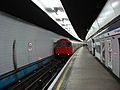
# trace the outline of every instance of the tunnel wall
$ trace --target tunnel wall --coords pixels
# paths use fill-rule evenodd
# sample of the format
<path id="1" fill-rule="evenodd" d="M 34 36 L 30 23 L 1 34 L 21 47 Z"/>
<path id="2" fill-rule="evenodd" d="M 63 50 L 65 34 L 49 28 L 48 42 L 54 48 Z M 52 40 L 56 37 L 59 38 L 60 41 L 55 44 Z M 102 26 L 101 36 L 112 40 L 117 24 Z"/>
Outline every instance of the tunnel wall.
<path id="1" fill-rule="evenodd" d="M 41 59 L 52 55 L 53 53 L 52 49 L 53 47 L 53 40 L 56 38 L 63 38 L 63 36 L 60 36 L 56 34 L 42 28 L 38 27 L 34 25 L 24 21 L 20 19 L 9 15 L 2 12 L 0 12 L 0 75 L 10 71 L 14 70 L 14 64 L 16 64 L 17 68 L 18 68 L 31 63 L 37 61 Z"/>

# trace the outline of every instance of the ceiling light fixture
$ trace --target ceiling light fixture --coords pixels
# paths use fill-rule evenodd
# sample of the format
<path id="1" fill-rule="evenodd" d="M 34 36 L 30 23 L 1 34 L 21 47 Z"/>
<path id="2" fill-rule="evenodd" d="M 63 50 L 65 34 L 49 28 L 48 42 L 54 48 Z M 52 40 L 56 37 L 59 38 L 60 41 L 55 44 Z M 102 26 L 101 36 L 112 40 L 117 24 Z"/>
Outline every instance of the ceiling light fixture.
<path id="1" fill-rule="evenodd" d="M 79 38 L 74 29 L 65 11 L 60 0 L 32 0 L 32 2 L 33 2 L 40 8 L 50 17 L 59 25 L 64 29 L 70 34 L 77 39 L 81 41 L 83 41 L 83 40 Z M 69 30 L 67 29 L 70 28 Z"/>

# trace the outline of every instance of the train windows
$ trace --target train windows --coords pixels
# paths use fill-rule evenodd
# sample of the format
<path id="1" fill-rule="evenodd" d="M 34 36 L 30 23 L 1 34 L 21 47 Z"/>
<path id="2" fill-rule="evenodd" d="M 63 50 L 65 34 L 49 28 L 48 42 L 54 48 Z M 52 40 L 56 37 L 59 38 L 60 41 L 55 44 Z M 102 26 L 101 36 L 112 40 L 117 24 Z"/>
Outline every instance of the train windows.
<path id="1" fill-rule="evenodd" d="M 61 47 L 62 46 L 66 46 L 70 47 L 71 45 L 71 43 L 70 42 L 66 42 L 66 44 L 62 42 L 60 42 L 55 45 Z"/>
<path id="2" fill-rule="evenodd" d="M 59 47 L 65 46 L 65 43 L 61 42 L 60 42 L 55 45 Z"/>
<path id="3" fill-rule="evenodd" d="M 108 63 L 108 67 L 112 69 L 112 41 L 111 40 L 107 40 L 107 55 Z"/>
<path id="4" fill-rule="evenodd" d="M 68 42 L 67 41 L 66 46 L 70 46 L 69 47 L 72 45 L 70 44 L 72 43 Z"/>
<path id="5" fill-rule="evenodd" d="M 95 46 L 96 52 L 100 53 L 101 52 L 101 48 L 100 45 L 97 45 Z"/>

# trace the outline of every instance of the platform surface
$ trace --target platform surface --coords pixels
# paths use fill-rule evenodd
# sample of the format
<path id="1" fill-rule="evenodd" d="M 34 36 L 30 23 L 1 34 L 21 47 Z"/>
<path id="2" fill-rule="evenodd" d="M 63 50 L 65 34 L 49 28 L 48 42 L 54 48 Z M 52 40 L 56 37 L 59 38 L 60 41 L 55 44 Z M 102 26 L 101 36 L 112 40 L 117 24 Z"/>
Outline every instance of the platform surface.
<path id="1" fill-rule="evenodd" d="M 86 47 L 83 47 L 78 50 L 78 54 L 74 54 L 76 55 L 76 58 L 72 66 L 72 68 L 69 74 L 69 76 L 67 76 L 67 81 L 65 78 L 65 82 L 66 82 L 65 84 L 64 81 L 61 87 L 60 90 L 120 90 L 120 83 L 114 78 L 113 77 L 100 63 L 100 62 L 97 61 L 95 57 L 92 56 L 89 52 Z"/>

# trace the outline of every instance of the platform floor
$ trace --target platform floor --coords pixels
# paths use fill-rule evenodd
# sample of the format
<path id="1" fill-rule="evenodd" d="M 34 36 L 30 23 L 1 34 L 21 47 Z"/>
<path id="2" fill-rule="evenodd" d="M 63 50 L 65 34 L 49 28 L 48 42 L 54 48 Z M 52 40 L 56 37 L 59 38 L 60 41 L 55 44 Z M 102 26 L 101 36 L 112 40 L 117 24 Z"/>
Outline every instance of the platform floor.
<path id="1" fill-rule="evenodd" d="M 60 90 L 120 90 L 120 83 L 114 78 L 113 77 L 95 58 L 95 57 L 92 56 L 89 52 L 86 47 L 82 47 L 82 48 L 78 50 L 78 54 L 74 54 L 76 55 L 76 58 L 72 66 L 72 68 L 69 74 L 69 77 L 68 75 L 66 80 L 65 78 L 65 82 L 66 82 L 65 84 L 64 81 L 61 87 Z"/>

